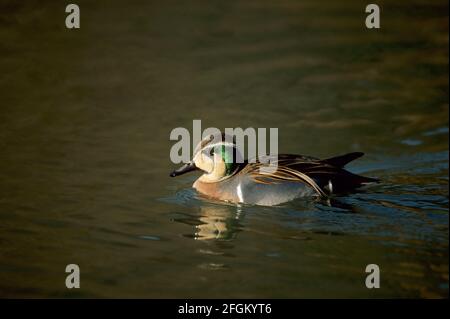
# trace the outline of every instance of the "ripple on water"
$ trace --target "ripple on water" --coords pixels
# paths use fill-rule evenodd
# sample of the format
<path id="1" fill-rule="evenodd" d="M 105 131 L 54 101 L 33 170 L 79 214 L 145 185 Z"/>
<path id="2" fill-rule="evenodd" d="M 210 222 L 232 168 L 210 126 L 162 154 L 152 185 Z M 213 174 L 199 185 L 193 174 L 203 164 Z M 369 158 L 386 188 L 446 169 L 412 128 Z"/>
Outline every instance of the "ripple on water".
<path id="1" fill-rule="evenodd" d="M 209 270 L 217 271 L 222 270 L 228 270 L 230 267 L 228 265 L 221 263 L 203 263 L 198 265 L 198 267 L 202 269 Z"/>
<path id="2" fill-rule="evenodd" d="M 139 236 L 140 239 L 154 241 L 160 241 L 161 239 L 161 238 L 157 236 L 143 235 L 144 236 Z"/>

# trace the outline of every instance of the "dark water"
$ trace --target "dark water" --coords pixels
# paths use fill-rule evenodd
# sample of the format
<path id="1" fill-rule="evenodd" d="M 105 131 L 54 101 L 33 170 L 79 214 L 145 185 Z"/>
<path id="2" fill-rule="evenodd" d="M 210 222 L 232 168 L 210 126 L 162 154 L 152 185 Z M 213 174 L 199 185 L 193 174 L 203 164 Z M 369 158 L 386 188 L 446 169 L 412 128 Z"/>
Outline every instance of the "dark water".
<path id="1" fill-rule="evenodd" d="M 0 147 L 0 297 L 448 297 L 448 102 L 448 1 L 382 1 L 381 30 L 367 30 L 364 25 L 366 3 L 359 1 L 338 2 L 292 1 L 77 1 L 81 9 L 81 30 L 66 30 L 64 24 L 66 2 L 0 0 Z M 351 171 L 381 178 L 383 183 L 328 201 L 300 200 L 277 207 L 238 206 L 208 201 L 198 196 L 190 187 L 196 175 L 170 179 L 170 131 L 176 127 L 191 128 L 193 119 L 201 119 L 204 127 L 279 127 L 279 151 L 325 157 L 352 151 L 364 151 L 366 156 L 348 166 Z M 81 267 L 81 290 L 68 290 L 65 286 L 65 267 L 72 262 Z M 365 288 L 365 266 L 374 263 L 381 268 L 381 289 Z"/>

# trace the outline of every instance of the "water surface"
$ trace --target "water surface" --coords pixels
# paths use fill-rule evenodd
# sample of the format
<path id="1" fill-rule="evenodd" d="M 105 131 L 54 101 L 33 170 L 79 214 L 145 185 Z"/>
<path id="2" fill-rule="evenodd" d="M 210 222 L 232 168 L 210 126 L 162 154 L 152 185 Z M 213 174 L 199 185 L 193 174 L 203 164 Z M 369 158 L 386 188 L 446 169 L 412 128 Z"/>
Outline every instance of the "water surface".
<path id="1" fill-rule="evenodd" d="M 448 297 L 448 1 L 382 1 L 382 29 L 370 31 L 364 28 L 364 1 L 335 2 L 297 1 L 78 1 L 82 18 L 80 30 L 66 30 L 64 3 L 40 1 L 0 1 L 0 22 L 0 121 L 0 297 L 288 297 Z M 352 151 L 363 151 L 367 155 L 348 166 L 351 171 L 380 178 L 382 183 L 327 201 L 299 200 L 276 207 L 238 206 L 206 200 L 190 188 L 197 175 L 170 179 L 168 174 L 175 166 L 169 161 L 170 131 L 176 127 L 191 128 L 193 119 L 200 119 L 205 127 L 279 127 L 279 152 L 328 157 Z M 65 289 L 65 265 L 76 262 L 81 268 L 81 290 Z M 365 288 L 365 266 L 374 263 L 381 267 L 381 289 Z"/>

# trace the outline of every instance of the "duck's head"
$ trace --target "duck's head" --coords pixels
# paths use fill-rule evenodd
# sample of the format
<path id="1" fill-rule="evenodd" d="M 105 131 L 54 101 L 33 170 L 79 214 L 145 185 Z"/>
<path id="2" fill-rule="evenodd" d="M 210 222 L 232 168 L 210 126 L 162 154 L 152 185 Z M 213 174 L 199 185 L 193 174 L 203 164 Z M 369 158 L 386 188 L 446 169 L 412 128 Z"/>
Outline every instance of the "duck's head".
<path id="1" fill-rule="evenodd" d="M 172 177 L 178 176 L 196 170 L 201 170 L 203 173 L 201 180 L 205 182 L 216 182 L 232 176 L 238 169 L 239 165 L 242 161 L 242 157 L 237 149 L 233 138 L 222 133 L 219 135 L 212 134 L 203 139 L 195 148 L 192 160 L 178 169 L 173 171 L 170 175 Z"/>

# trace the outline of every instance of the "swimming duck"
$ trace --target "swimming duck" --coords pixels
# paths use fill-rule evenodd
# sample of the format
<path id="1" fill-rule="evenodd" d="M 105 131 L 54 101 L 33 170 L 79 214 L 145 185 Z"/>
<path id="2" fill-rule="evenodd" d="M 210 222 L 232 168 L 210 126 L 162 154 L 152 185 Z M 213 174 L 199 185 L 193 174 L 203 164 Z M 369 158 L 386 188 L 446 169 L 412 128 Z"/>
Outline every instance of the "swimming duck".
<path id="1" fill-rule="evenodd" d="M 264 170 L 270 163 L 268 157 L 253 160 L 237 161 L 241 156 L 236 146 L 235 139 L 231 144 L 224 134 L 219 137 L 211 135 L 202 140 L 196 147 L 192 160 L 170 174 L 172 178 L 198 169 L 204 173 L 194 182 L 193 187 L 202 194 L 210 198 L 235 203 L 253 204 L 268 206 L 277 205 L 301 197 L 308 197 L 312 196 L 327 197 L 332 194 L 347 192 L 368 183 L 377 182 L 377 179 L 362 176 L 351 173 L 342 167 L 365 154 L 360 152 L 355 152 L 322 160 L 311 156 L 287 154 L 280 154 L 275 158 L 271 158 L 273 164 L 276 160 L 276 170 Z"/>

